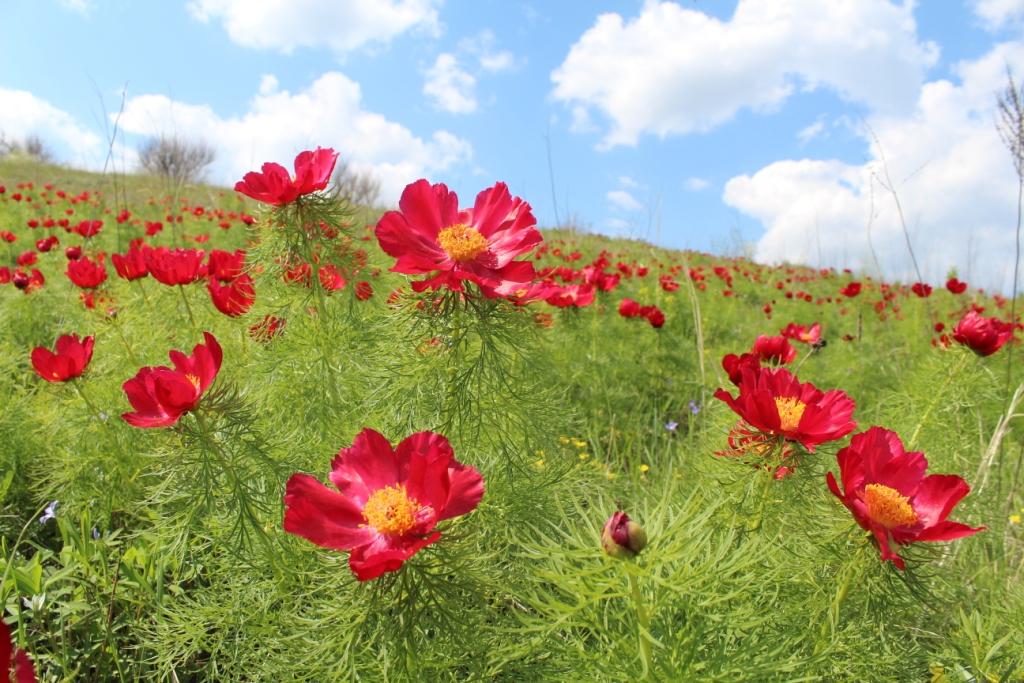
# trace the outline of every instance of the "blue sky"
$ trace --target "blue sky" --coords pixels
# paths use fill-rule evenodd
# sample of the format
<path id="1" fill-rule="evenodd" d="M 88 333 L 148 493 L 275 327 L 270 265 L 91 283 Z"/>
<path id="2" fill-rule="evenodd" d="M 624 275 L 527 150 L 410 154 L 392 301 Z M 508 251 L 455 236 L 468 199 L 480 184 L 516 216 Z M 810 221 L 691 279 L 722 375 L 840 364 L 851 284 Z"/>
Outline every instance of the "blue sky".
<path id="1" fill-rule="evenodd" d="M 1005 66 L 1024 76 L 1024 0 L 931 0 L 917 4 L 884 0 L 720 0 L 547 2 L 426 0 L 7 0 L 0 32 L 0 129 L 9 139 L 37 133 L 69 164 L 97 167 L 106 155 L 106 131 L 126 92 L 116 147 L 119 163 L 130 170 L 138 142 L 160 132 L 207 139 L 219 152 L 209 178 L 225 185 L 268 159 L 287 163 L 303 147 L 333 146 L 357 168 L 380 176 L 389 202 L 419 176 L 449 183 L 468 205 L 475 193 L 501 179 L 532 204 L 542 225 L 571 216 L 592 231 L 643 238 L 669 246 L 733 253 L 744 247 L 759 260 L 846 266 L 912 279 L 884 170 L 897 190 L 927 279 L 939 282 L 951 266 L 984 287 L 1008 287 L 1017 177 L 994 129 L 994 92 L 1005 84 Z M 553 198 L 544 139 L 550 140 L 556 190 Z"/>

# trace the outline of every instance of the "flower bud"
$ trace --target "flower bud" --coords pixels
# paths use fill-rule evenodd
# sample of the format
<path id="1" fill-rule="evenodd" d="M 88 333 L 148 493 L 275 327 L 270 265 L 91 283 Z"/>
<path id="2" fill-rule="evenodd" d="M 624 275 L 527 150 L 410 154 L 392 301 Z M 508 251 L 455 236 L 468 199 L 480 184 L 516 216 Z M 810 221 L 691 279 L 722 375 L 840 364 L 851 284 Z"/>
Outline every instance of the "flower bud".
<path id="1" fill-rule="evenodd" d="M 647 535 L 643 528 L 636 522 L 631 520 L 627 514 L 621 511 L 616 511 L 604 526 L 602 537 L 602 546 L 607 554 L 618 559 L 627 559 L 635 557 L 647 545 Z"/>

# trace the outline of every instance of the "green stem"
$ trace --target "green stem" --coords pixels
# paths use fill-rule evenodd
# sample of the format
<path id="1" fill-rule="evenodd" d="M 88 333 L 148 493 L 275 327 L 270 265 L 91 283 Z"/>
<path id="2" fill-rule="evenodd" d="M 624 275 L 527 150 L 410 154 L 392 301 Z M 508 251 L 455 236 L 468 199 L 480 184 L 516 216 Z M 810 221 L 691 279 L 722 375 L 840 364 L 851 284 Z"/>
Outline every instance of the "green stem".
<path id="1" fill-rule="evenodd" d="M 827 647 L 834 637 L 839 624 L 841 609 L 861 565 L 859 552 L 845 568 L 844 576 L 841 582 L 837 587 L 832 603 L 828 618 L 823 621 L 819 631 L 818 641 L 815 646 L 814 654 L 818 655 Z"/>
<path id="2" fill-rule="evenodd" d="M 4 587 L 12 566 L 17 549 L 32 523 L 40 517 L 50 503 L 45 501 L 42 506 L 30 517 L 21 530 L 14 544 L 11 548 L 10 555 L 6 563 L 3 574 L 0 577 L 0 594 L 2 594 Z"/>
<path id="3" fill-rule="evenodd" d="M 193 328 L 198 329 L 196 325 L 195 319 L 190 305 L 186 296 L 183 285 L 178 285 L 179 290 L 187 312 L 188 317 Z"/>
<path id="4" fill-rule="evenodd" d="M 950 370 L 941 387 L 934 393 L 931 401 L 927 407 L 910 438 L 907 442 L 906 449 L 908 452 L 915 446 L 916 442 L 922 428 L 939 402 L 944 397 L 946 390 L 955 378 L 958 376 L 968 360 L 968 354 L 965 352 L 961 352 L 961 357 L 954 367 Z"/>
<path id="5" fill-rule="evenodd" d="M 632 573 L 628 573 L 628 581 L 632 599 L 636 613 L 638 626 L 639 652 L 642 668 L 642 678 L 648 678 L 652 669 L 652 653 L 650 637 L 650 615 L 644 603 L 638 580 Z"/>
<path id="6" fill-rule="evenodd" d="M 104 420 L 103 414 L 92 402 L 78 385 L 76 382 L 72 382 L 71 385 L 78 396 L 102 423 Z"/>

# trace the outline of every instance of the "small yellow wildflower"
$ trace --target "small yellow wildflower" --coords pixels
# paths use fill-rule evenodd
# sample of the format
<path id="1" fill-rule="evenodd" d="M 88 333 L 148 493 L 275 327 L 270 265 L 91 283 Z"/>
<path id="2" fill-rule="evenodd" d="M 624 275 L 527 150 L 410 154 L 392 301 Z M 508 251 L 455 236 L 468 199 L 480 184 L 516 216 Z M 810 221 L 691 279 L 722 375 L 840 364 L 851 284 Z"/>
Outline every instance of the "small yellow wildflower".
<path id="1" fill-rule="evenodd" d="M 649 465 L 645 464 L 641 464 L 639 468 L 641 473 L 647 473 L 650 469 Z"/>
<path id="2" fill-rule="evenodd" d="M 570 443 L 570 441 L 569 437 L 565 436 L 559 436 L 559 441 L 562 445 L 566 445 Z"/>
<path id="3" fill-rule="evenodd" d="M 584 452 L 580 452 L 578 456 L 580 460 L 585 460 L 589 458 L 589 453 Z"/>
<path id="4" fill-rule="evenodd" d="M 575 439 L 573 439 L 572 442 L 574 446 L 580 449 L 586 448 L 587 444 L 587 442 L 581 440 Z"/>
<path id="5" fill-rule="evenodd" d="M 1022 520 L 1022 516 L 1018 514 L 1014 514 L 1009 516 L 1009 522 L 1012 524 L 1020 524 Z"/>

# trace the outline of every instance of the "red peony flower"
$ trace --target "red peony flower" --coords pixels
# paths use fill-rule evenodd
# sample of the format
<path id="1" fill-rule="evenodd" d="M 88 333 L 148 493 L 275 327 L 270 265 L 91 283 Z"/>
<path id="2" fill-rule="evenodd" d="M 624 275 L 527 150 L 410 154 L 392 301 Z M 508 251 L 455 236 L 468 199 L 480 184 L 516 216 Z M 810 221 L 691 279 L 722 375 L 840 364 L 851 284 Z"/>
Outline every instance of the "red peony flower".
<path id="1" fill-rule="evenodd" d="M 145 254 L 143 250 L 134 248 L 130 248 L 124 255 L 115 253 L 111 255 L 111 260 L 119 277 L 129 281 L 139 279 L 147 276 L 149 272 L 146 263 Z"/>
<path id="2" fill-rule="evenodd" d="M 996 318 L 984 318 L 974 310 L 969 310 L 953 330 L 953 338 L 958 342 L 968 347 L 980 356 L 988 356 L 999 350 L 1013 335 L 1013 327 L 1011 323 L 1001 321 Z"/>
<path id="3" fill-rule="evenodd" d="M 67 262 L 66 274 L 71 281 L 77 286 L 84 289 L 94 289 L 104 282 L 107 278 L 107 273 L 100 257 L 93 261 L 84 256 L 79 259 Z"/>
<path id="4" fill-rule="evenodd" d="M 973 528 L 946 519 L 953 508 L 971 489 L 960 476 L 935 474 L 926 476 L 927 462 L 922 452 L 905 452 L 898 434 L 876 426 L 852 437 L 849 445 L 836 455 L 843 487 L 841 491 L 832 472 L 825 474 L 829 489 L 850 511 L 859 525 L 873 534 L 881 552 L 881 559 L 891 561 L 900 571 L 906 567 L 904 561 L 891 547 L 890 542 L 902 545 L 920 541 L 947 541 L 971 535 L 986 527 Z"/>
<path id="5" fill-rule="evenodd" d="M 355 287 L 355 294 L 357 298 L 362 301 L 365 301 L 369 299 L 373 296 L 373 289 L 371 284 L 367 281 L 359 281 Z"/>
<path id="6" fill-rule="evenodd" d="M 641 307 L 640 313 L 649 323 L 653 328 L 662 328 L 666 320 L 665 314 L 655 305 Z"/>
<path id="7" fill-rule="evenodd" d="M 147 267 L 150 273 L 157 281 L 169 286 L 189 284 L 198 280 L 205 274 L 202 263 L 205 253 L 202 249 L 181 248 L 171 249 L 165 247 L 147 248 L 144 253 Z"/>
<path id="8" fill-rule="evenodd" d="M 776 364 L 787 364 L 793 361 L 797 356 L 796 350 L 784 336 L 777 336 L 771 337 L 759 334 L 752 348 L 752 353 L 758 356 L 761 361 Z"/>
<path id="9" fill-rule="evenodd" d="M 81 375 L 91 359 L 94 345 L 94 336 L 87 336 L 80 340 L 77 334 L 59 336 L 55 345 L 55 352 L 43 347 L 35 347 L 31 353 L 31 362 L 37 374 L 45 380 L 51 382 L 64 382 Z"/>
<path id="10" fill-rule="evenodd" d="M 968 284 L 965 282 L 959 281 L 955 276 L 947 280 L 946 285 L 947 290 L 954 294 L 960 294 L 967 290 Z"/>
<path id="11" fill-rule="evenodd" d="M 799 442 L 810 452 L 819 444 L 841 438 L 855 429 L 856 423 L 851 419 L 856 403 L 840 390 L 821 391 L 810 383 L 802 384 L 788 370 L 763 368 L 758 371 L 744 367 L 738 387 L 739 395 L 735 398 L 721 388 L 713 395 L 727 404 L 750 425 L 758 430 L 787 440 Z"/>
<path id="12" fill-rule="evenodd" d="M 629 298 L 624 298 L 620 303 L 618 310 L 619 315 L 626 318 L 632 318 L 640 316 L 641 307 L 639 303 Z"/>
<path id="13" fill-rule="evenodd" d="M 350 552 L 349 566 L 361 582 L 399 569 L 403 563 L 422 548 L 438 540 L 442 534 L 434 529 L 440 521 L 468 513 L 476 507 L 484 493 L 484 482 L 477 469 L 458 463 L 446 437 L 432 432 L 420 432 L 407 437 L 394 449 L 382 435 L 371 429 L 364 429 L 349 448 L 342 448 L 332 462 L 331 482 L 338 490 L 332 490 L 310 475 L 297 473 L 287 481 L 283 529 L 323 547 Z"/>
<path id="14" fill-rule="evenodd" d="M 400 210 L 386 212 L 376 226 L 375 233 L 382 249 L 397 260 L 391 271 L 412 275 L 436 273 L 433 277 L 413 283 L 413 290 L 420 291 L 445 286 L 454 291 L 463 291 L 463 281 L 473 282 L 492 295 L 522 288 L 534 279 L 534 270 L 531 261 L 514 261 L 516 257 L 531 251 L 542 240 L 529 204 L 517 197 L 513 198 L 504 183 L 500 182 L 478 194 L 473 209 L 459 209 L 457 195 L 442 184 L 433 185 L 422 179 L 405 187 L 399 204 Z"/>
<path id="15" fill-rule="evenodd" d="M 917 282 L 912 285 L 911 289 L 914 294 L 921 298 L 925 298 L 929 297 L 932 292 L 932 287 L 928 284 Z"/>
<path id="16" fill-rule="evenodd" d="M 264 163 L 261 172 L 249 172 L 234 186 L 235 190 L 255 200 L 276 206 L 281 206 L 292 202 L 301 196 L 324 189 L 329 181 L 334 169 L 339 154 L 332 149 L 319 147 L 314 151 L 304 151 L 297 155 L 294 161 L 295 177 L 290 177 L 288 171 L 281 165 L 271 162 Z"/>
<path id="17" fill-rule="evenodd" d="M 862 286 L 860 282 L 851 282 L 839 290 L 839 293 L 847 297 L 851 298 L 855 297 L 861 293 Z"/>
<path id="18" fill-rule="evenodd" d="M 36 683 L 37 679 L 33 663 L 25 652 L 15 647 L 12 641 L 10 630 L 6 623 L 0 620 L 0 672 L 2 672 L 4 683 Z"/>
<path id="19" fill-rule="evenodd" d="M 246 252 L 240 249 L 233 252 L 228 252 L 216 249 L 212 249 L 209 254 L 208 261 L 208 273 L 210 277 L 222 282 L 230 282 L 242 274 Z"/>
<path id="20" fill-rule="evenodd" d="M 196 344 L 190 357 L 177 350 L 171 350 L 168 355 L 175 369 L 162 366 L 141 368 L 135 376 L 122 385 L 127 397 L 135 412 L 121 414 L 122 418 L 131 425 L 142 428 L 163 427 L 175 424 L 183 414 L 192 410 L 197 406 L 202 395 L 214 380 L 221 366 L 222 350 L 214 335 L 204 331 L 205 344 Z"/>
<path id="21" fill-rule="evenodd" d="M 808 328 L 808 327 L 794 323 L 789 323 L 786 327 L 781 330 L 781 335 L 786 338 L 795 340 L 803 343 L 814 344 L 820 341 L 821 337 L 821 328 L 820 324 L 816 322 Z"/>
<path id="22" fill-rule="evenodd" d="M 222 284 L 213 278 L 209 279 L 207 286 L 213 304 L 220 312 L 230 317 L 237 317 L 247 312 L 255 302 L 255 292 L 253 280 L 248 274 L 243 274 L 226 284 Z"/>
<path id="23" fill-rule="evenodd" d="M 82 256 L 82 250 L 80 246 L 70 246 L 65 249 L 65 255 L 67 260 L 72 261 L 79 260 Z"/>
<path id="24" fill-rule="evenodd" d="M 728 375 L 731 382 L 735 385 L 739 385 L 742 378 L 744 368 L 749 368 L 756 372 L 761 368 L 760 358 L 756 355 L 751 353 L 745 353 L 739 356 L 732 354 L 728 354 L 722 358 L 722 365 Z"/>
<path id="25" fill-rule="evenodd" d="M 250 336 L 255 340 L 261 342 L 268 342 L 281 333 L 286 323 L 284 319 L 269 315 L 266 315 L 262 320 L 249 327 Z"/>

